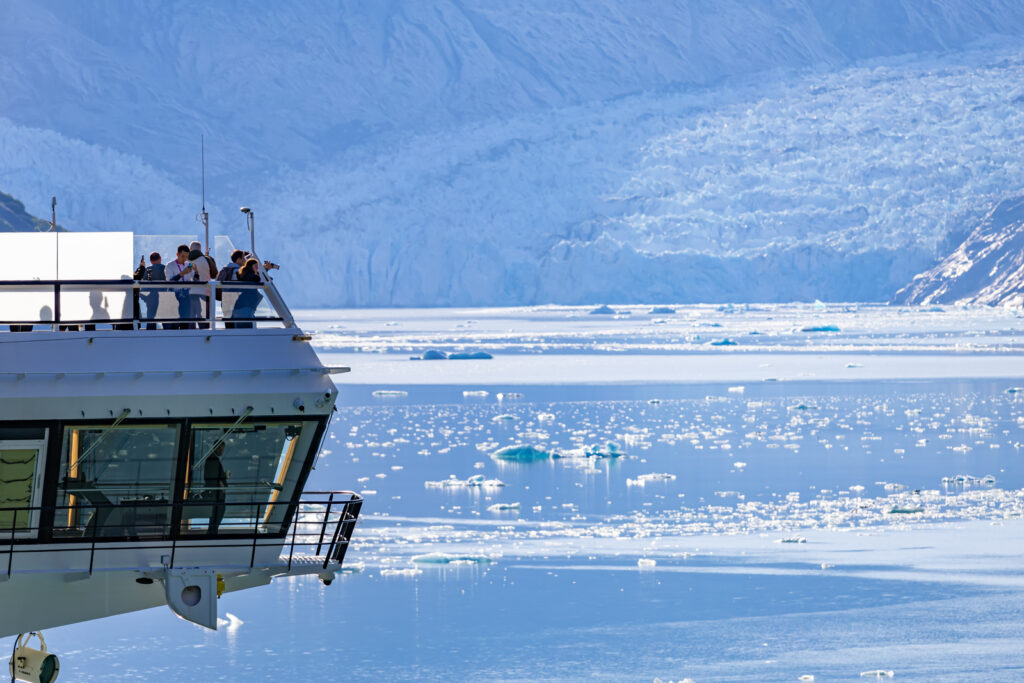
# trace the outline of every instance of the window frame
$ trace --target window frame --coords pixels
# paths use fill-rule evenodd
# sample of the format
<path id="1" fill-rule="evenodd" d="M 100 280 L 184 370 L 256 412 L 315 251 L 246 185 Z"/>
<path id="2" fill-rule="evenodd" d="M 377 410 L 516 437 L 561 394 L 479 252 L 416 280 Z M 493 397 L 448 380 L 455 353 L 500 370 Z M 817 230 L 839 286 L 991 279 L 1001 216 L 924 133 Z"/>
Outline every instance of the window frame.
<path id="1" fill-rule="evenodd" d="M 171 485 L 172 505 L 168 534 L 134 538 L 129 536 L 65 537 L 53 535 L 59 487 L 60 468 L 66 429 L 72 428 L 112 426 L 114 418 L 104 419 L 40 420 L 0 422 L 0 426 L 12 426 L 48 429 L 46 443 L 38 457 L 43 459 L 41 509 L 38 518 L 38 533 L 17 534 L 13 540 L 14 544 L 138 543 L 143 544 L 165 541 L 179 541 L 200 542 L 206 540 L 273 539 L 286 538 L 310 473 L 320 451 L 329 420 L 329 415 L 294 415 L 252 414 L 241 424 L 258 423 L 270 424 L 312 422 L 313 431 L 307 453 L 295 455 L 292 466 L 300 466 L 294 494 L 288 504 L 279 529 L 255 534 L 251 532 L 199 536 L 181 532 L 182 505 L 173 503 L 184 501 L 185 480 L 189 449 L 193 438 L 193 425 L 204 425 L 232 423 L 238 419 L 238 415 L 217 415 L 205 417 L 165 418 L 136 416 L 127 418 L 118 425 L 125 427 L 133 426 L 172 425 L 179 427 L 174 480 Z"/>

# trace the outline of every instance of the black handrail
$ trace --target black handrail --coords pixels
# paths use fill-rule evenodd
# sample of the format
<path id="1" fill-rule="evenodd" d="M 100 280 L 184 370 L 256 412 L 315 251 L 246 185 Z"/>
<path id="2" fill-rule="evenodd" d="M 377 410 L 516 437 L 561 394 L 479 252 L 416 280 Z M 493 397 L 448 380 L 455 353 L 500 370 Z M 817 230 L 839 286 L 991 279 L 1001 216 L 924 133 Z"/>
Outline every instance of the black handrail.
<path id="1" fill-rule="evenodd" d="M 188 291 L 192 297 L 199 297 L 208 307 L 217 292 L 238 294 L 253 290 L 267 290 L 267 283 L 261 282 L 237 281 L 221 282 L 214 280 L 203 282 L 112 280 L 0 280 L 0 294 L 14 292 L 43 294 L 49 292 L 52 296 L 52 319 L 0 319 L 0 325 L 10 326 L 12 332 L 26 332 L 25 327 L 39 325 L 66 328 L 87 325 L 108 325 L 133 329 L 141 329 L 146 325 L 183 323 L 194 329 L 194 323 L 222 323 L 226 326 L 244 324 L 248 326 L 258 322 L 285 322 L 279 309 L 274 316 L 228 317 L 215 315 L 179 315 L 175 317 L 146 317 L 141 314 L 140 296 L 170 292 Z M 70 293 L 81 293 L 82 289 L 75 292 L 75 288 L 89 288 L 93 291 L 122 291 L 131 295 L 131 316 L 95 318 L 69 318 L 62 312 L 62 296 Z M 265 297 L 268 304 L 274 307 L 271 297 Z"/>
<path id="2" fill-rule="evenodd" d="M 290 571 L 296 548 L 310 548 L 325 570 L 332 561 L 341 565 L 363 502 L 362 496 L 350 491 L 308 492 L 295 499 L 267 501 L 187 501 L 146 500 L 125 504 L 84 502 L 74 505 L 0 507 L 0 515 L 11 515 L 10 528 L 0 527 L 0 532 L 9 532 L 7 547 L 0 546 L 0 554 L 7 553 L 7 576 L 12 576 L 15 555 L 54 552 L 65 554 L 88 550 L 88 574 L 94 573 L 96 553 L 114 550 L 165 549 L 170 551 L 169 567 L 173 568 L 178 550 L 193 548 L 251 548 L 248 568 L 256 566 L 256 548 L 275 547 L 281 551 L 288 544 L 287 566 Z M 60 512 L 82 516 L 92 513 L 87 523 L 55 528 L 51 537 L 40 539 L 40 525 L 26 524 L 19 529 L 18 518 L 32 520 L 33 512 L 41 519 L 43 511 L 53 511 L 55 520 Z M 211 509 L 206 527 L 191 531 L 171 527 L 172 510 L 191 507 Z M 153 516 L 148 522 L 138 523 L 137 519 L 113 518 L 114 511 L 137 512 L 141 510 Z M 219 507 L 225 511 L 215 533 L 210 536 L 213 509 Z M 232 519 L 229 511 L 240 507 L 257 512 L 250 521 L 248 513 Z M 283 510 L 280 520 L 269 522 L 267 512 L 276 508 Z M 334 528 L 326 548 L 321 533 L 333 524 Z M 140 528 L 160 530 L 138 533 Z M 68 545 L 86 546 L 79 548 L 68 548 Z M 182 523 L 192 518 L 183 515 Z"/>

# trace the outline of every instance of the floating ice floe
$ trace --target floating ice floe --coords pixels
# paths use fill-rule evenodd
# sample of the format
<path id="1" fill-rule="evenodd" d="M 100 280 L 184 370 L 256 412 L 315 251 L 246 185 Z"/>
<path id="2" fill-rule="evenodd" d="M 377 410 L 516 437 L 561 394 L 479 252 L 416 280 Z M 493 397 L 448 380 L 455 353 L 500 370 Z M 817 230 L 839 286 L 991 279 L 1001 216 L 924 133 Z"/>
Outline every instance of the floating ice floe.
<path id="1" fill-rule="evenodd" d="M 1024 387 L 1011 387 L 1007 389 L 1006 388 L 1006 393 L 1011 394 L 1024 393 Z"/>
<path id="2" fill-rule="evenodd" d="M 511 503 L 497 503 L 492 505 L 487 508 L 488 512 L 501 512 L 519 510 L 521 506 L 519 502 L 513 502 Z"/>
<path id="3" fill-rule="evenodd" d="M 742 461 L 734 461 L 732 464 L 734 468 L 742 470 L 743 469 L 747 466 L 747 463 Z"/>
<path id="4" fill-rule="evenodd" d="M 807 326 L 800 329 L 801 332 L 839 332 L 840 328 L 835 325 L 830 324 L 828 325 Z"/>
<path id="5" fill-rule="evenodd" d="M 627 478 L 626 482 L 628 486 L 644 486 L 648 483 L 658 481 L 672 481 L 676 479 L 676 475 L 667 473 L 652 473 L 640 475 L 636 478 Z"/>
<path id="6" fill-rule="evenodd" d="M 497 479 L 487 479 L 481 474 L 469 476 L 466 480 L 460 480 L 454 475 L 450 475 L 450 479 L 435 481 L 424 481 L 425 488 L 462 488 L 471 487 L 496 488 L 505 486 L 504 482 Z"/>
<path id="7" fill-rule="evenodd" d="M 650 315 L 669 315 L 677 313 L 674 308 L 665 306 L 654 306 L 649 312 Z"/>
<path id="8" fill-rule="evenodd" d="M 457 555 L 445 553 L 429 553 L 411 557 L 413 563 L 424 564 L 450 565 L 487 564 L 492 562 L 492 558 L 481 555 Z"/>
<path id="9" fill-rule="evenodd" d="M 482 351 L 475 351 L 473 352 L 455 352 L 448 354 L 448 360 L 478 360 L 493 359 L 492 354 Z"/>
<path id="10" fill-rule="evenodd" d="M 656 560 L 647 558 L 639 558 L 637 564 L 640 569 L 650 569 L 656 567 Z"/>
<path id="11" fill-rule="evenodd" d="M 745 392 L 745 386 L 731 386 L 726 390 L 730 393 L 736 393 L 741 394 Z"/>
<path id="12" fill-rule="evenodd" d="M 501 414 L 490 418 L 494 422 L 506 422 L 515 421 L 519 419 L 517 416 L 509 414 Z"/>
<path id="13" fill-rule="evenodd" d="M 376 390 L 372 392 L 372 396 L 379 397 L 400 397 L 407 396 L 408 392 L 401 390 Z"/>
<path id="14" fill-rule="evenodd" d="M 615 315 L 616 311 L 608 306 L 606 305 L 602 305 L 587 312 L 591 315 Z"/>
<path id="15" fill-rule="evenodd" d="M 891 514 L 918 514 L 922 513 L 926 510 L 921 507 L 894 507 L 888 512 Z"/>
<path id="16" fill-rule="evenodd" d="M 717 340 L 712 340 L 708 345 L 715 346 L 736 346 L 740 343 L 730 338 L 724 338 Z"/>
<path id="17" fill-rule="evenodd" d="M 777 540 L 778 543 L 789 544 L 803 544 L 807 542 L 807 538 L 800 536 L 792 536 L 783 538 Z"/>
<path id="18" fill-rule="evenodd" d="M 555 458 L 559 457 L 558 454 L 529 445 L 514 445 L 501 448 L 492 453 L 490 457 L 499 460 L 527 462 Z"/>
<path id="19" fill-rule="evenodd" d="M 464 390 L 462 393 L 463 397 L 470 397 L 481 398 L 489 396 L 489 392 L 485 390 Z"/>
<path id="20" fill-rule="evenodd" d="M 812 682 L 815 680 L 815 676 L 810 674 L 804 674 L 799 677 L 798 680 L 804 682 Z"/>
<path id="21" fill-rule="evenodd" d="M 536 417 L 538 422 L 551 422 L 555 420 L 555 415 L 550 413 L 538 413 Z"/>
<path id="22" fill-rule="evenodd" d="M 878 670 L 865 671 L 860 673 L 860 677 L 873 677 L 878 679 L 885 678 L 894 678 L 894 670 L 886 670 L 876 669 Z"/>
<path id="23" fill-rule="evenodd" d="M 385 577 L 396 576 L 403 576 L 405 577 L 419 575 L 423 573 L 421 569 L 413 567 L 411 568 L 403 568 L 399 569 L 391 568 L 387 568 L 380 570 L 380 575 Z"/>

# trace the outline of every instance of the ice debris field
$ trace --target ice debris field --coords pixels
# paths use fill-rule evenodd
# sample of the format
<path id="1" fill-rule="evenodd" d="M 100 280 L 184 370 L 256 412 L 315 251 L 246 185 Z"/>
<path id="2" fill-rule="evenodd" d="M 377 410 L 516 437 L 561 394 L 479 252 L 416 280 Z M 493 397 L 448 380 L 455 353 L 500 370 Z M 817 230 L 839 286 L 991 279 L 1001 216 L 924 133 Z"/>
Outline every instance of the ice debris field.
<path id="1" fill-rule="evenodd" d="M 765 657 L 680 646 L 688 663 L 678 674 L 644 659 L 643 670 L 670 680 L 795 680 L 810 665 L 820 680 L 895 673 L 903 679 L 937 680 L 955 670 L 963 681 L 991 670 L 974 657 L 979 647 L 1001 653 L 1008 671 L 1024 672 L 1024 658 L 1002 640 L 984 640 L 988 615 L 977 614 L 979 644 L 949 646 L 960 623 L 934 607 L 936 592 L 970 596 L 1021 595 L 1020 548 L 1024 548 L 1024 382 L 1019 361 L 1021 319 L 1016 311 L 986 308 L 874 306 L 820 303 L 784 306 L 611 306 L 354 312 L 341 321 L 319 322 L 324 313 L 305 314 L 322 357 L 354 367 L 339 383 L 343 401 L 315 477 L 352 479 L 367 499 L 366 518 L 352 550 L 362 581 L 455 580 L 478 586 L 499 584 L 529 604 L 542 597 L 544 581 L 601 576 L 608 591 L 620 591 L 623 571 L 654 576 L 645 600 L 686 601 L 666 587 L 710 576 L 709 603 L 696 611 L 742 632 L 737 620 L 762 617 L 762 609 L 736 594 L 735 582 L 785 586 L 785 593 L 769 600 L 797 633 L 820 618 L 889 619 L 896 604 L 935 631 L 926 637 L 861 626 L 856 637 L 838 627 L 817 643 L 817 656 L 791 643 Z M 868 601 L 851 588 L 848 602 L 827 594 L 837 576 L 856 585 L 892 584 Z M 485 349 L 493 359 L 423 361 L 429 349 L 445 354 Z M 664 625 L 658 610 L 641 603 L 632 611 L 636 622 Z"/>
<path id="2" fill-rule="evenodd" d="M 307 489 L 353 488 L 367 499 L 340 577 L 330 588 L 309 577 L 271 584 L 258 602 L 228 593 L 221 599 L 231 625 L 216 633 L 128 614 L 116 631 L 133 635 L 113 646 L 85 625 L 65 629 L 83 645 L 70 679 L 106 681 L 111 654 L 130 653 L 146 667 L 119 667 L 124 679 L 187 667 L 202 679 L 222 678 L 226 660 L 239 680 L 277 680 L 278 670 L 312 678 L 331 665 L 353 680 L 764 681 L 898 680 L 903 681 L 1015 681 L 1024 679 L 1024 519 L 1024 366 L 1021 362 L 1021 320 L 1016 311 L 990 308 L 929 308 L 812 303 L 786 306 L 606 306 L 428 310 L 299 311 L 298 316 L 325 364 L 351 366 L 352 372 L 334 376 L 340 391 L 338 406 Z M 450 357 L 485 350 L 492 358 Z"/>

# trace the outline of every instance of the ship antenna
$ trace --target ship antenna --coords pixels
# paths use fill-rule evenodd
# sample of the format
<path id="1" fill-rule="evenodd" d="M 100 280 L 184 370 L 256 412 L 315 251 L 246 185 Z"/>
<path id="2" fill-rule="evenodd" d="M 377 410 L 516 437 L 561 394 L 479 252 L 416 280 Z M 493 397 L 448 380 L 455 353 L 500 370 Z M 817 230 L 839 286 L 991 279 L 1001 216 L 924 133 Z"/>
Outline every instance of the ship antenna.
<path id="1" fill-rule="evenodd" d="M 205 208 L 205 147 L 204 136 L 201 134 L 201 165 L 202 203 L 201 216 L 205 231 L 205 240 L 204 242 L 207 256 L 209 256 L 210 249 L 209 234 L 209 225 L 208 214 Z"/>

